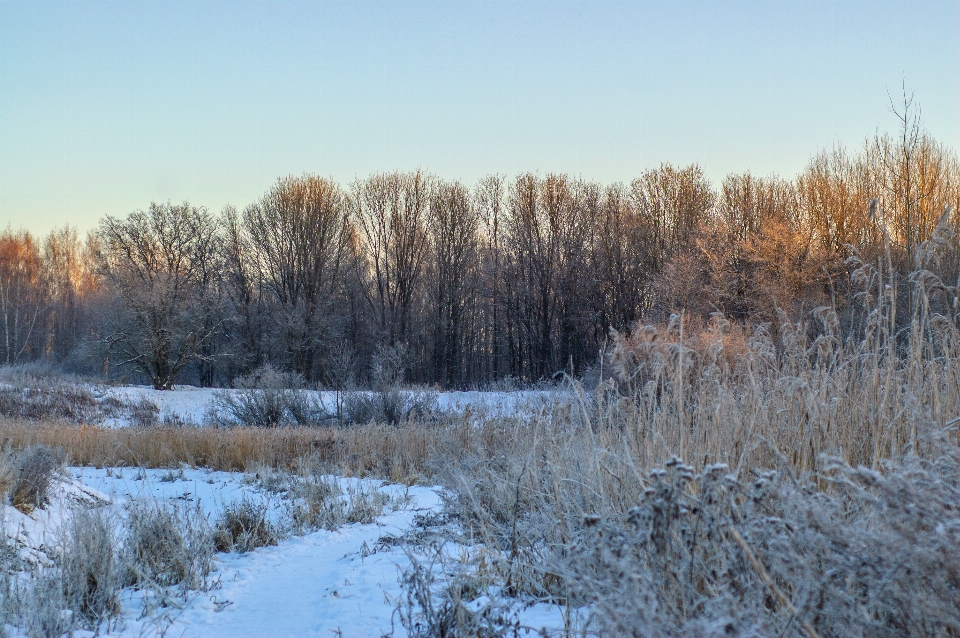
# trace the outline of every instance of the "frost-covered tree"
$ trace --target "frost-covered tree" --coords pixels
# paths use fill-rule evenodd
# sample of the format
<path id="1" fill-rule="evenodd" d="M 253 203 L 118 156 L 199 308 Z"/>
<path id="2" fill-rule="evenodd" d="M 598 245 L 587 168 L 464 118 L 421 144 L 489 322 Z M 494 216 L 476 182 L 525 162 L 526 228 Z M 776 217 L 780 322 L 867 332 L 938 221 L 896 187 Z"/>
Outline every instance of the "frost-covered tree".
<path id="1" fill-rule="evenodd" d="M 146 375 L 157 390 L 170 389 L 178 376 L 189 364 L 214 357 L 208 347 L 220 330 L 223 322 L 218 283 L 221 256 L 218 220 L 203 207 L 195 207 L 185 202 L 179 205 L 152 203 L 147 211 L 135 211 L 123 220 L 107 216 L 101 223 L 97 233 L 100 244 L 98 256 L 99 271 L 117 300 L 114 312 L 106 321 L 105 339 L 110 350 L 121 357 L 117 365 L 132 367 Z"/>

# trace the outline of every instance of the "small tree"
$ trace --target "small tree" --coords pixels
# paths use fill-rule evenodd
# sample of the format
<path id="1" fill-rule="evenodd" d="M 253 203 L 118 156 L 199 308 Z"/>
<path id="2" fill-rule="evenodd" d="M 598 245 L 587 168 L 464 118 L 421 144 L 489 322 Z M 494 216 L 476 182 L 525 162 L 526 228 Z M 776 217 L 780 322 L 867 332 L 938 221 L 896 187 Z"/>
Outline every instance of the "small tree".
<path id="1" fill-rule="evenodd" d="M 131 213 L 126 219 L 104 218 L 98 230 L 100 245 L 98 259 L 100 273 L 118 301 L 116 314 L 107 321 L 106 340 L 110 349 L 122 356 L 119 365 L 132 366 L 147 376 L 157 390 L 170 389 L 181 371 L 191 363 L 212 359 L 209 346 L 222 327 L 223 321 L 216 277 L 220 271 L 219 222 L 204 208 L 193 207 L 186 202 L 180 205 L 152 203 L 148 210 Z"/>

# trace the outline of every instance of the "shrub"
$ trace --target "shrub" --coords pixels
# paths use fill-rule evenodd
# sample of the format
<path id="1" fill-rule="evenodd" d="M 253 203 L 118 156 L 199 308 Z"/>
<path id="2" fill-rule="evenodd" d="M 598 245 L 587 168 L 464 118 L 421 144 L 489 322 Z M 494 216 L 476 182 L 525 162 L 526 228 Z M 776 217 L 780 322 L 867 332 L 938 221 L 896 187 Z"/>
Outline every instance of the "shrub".
<path id="1" fill-rule="evenodd" d="M 348 423 L 364 424 L 371 423 L 397 424 L 413 420 L 429 420 L 437 415 L 437 393 L 429 390 L 403 390 L 392 386 L 372 391 L 350 391 L 343 394 L 342 411 L 344 420 Z"/>
<path id="2" fill-rule="evenodd" d="M 292 515 L 294 527 L 301 532 L 319 529 L 334 530 L 340 527 L 344 523 L 346 516 L 346 510 L 345 505 L 341 499 L 342 491 L 339 485 L 335 479 L 322 477 L 307 477 L 296 484 L 291 494 L 294 500 L 292 508 Z"/>
<path id="3" fill-rule="evenodd" d="M 17 575 L 22 567 L 18 551 L 7 532 L 6 516 L 0 516 L 0 629 L 0 636 L 5 636 L 5 628 L 7 624 L 16 622 L 18 589 L 17 585 L 18 579 Z"/>
<path id="4" fill-rule="evenodd" d="M 200 510 L 168 505 L 137 503 L 130 510 L 127 522 L 127 534 L 124 545 L 123 565 L 124 569 L 124 585 L 154 584 L 163 587 L 179 585 L 185 593 L 188 589 L 202 589 L 213 566 L 214 546 L 212 531 Z"/>
<path id="5" fill-rule="evenodd" d="M 588 521 L 567 562 L 574 595 L 593 608 L 592 621 L 600 633 L 733 635 L 865 635 L 876 636 L 947 635 L 960 629 L 960 609 L 956 604 L 960 574 L 960 517 L 955 506 L 960 498 L 960 463 L 955 453 L 929 462 L 912 456 L 880 473 L 835 462 L 825 477 L 833 488 L 823 491 L 797 481 L 786 471 L 763 472 L 752 482 L 739 480 L 723 466 L 710 467 L 698 475 L 677 460 L 649 474 L 650 486 L 639 503 L 622 517 L 596 517 Z"/>
<path id="6" fill-rule="evenodd" d="M 218 552 L 236 551 L 241 553 L 265 546 L 277 545 L 279 538 L 279 531 L 267 518 L 267 506 L 244 497 L 242 500 L 229 504 L 221 514 L 215 526 L 214 537 L 215 547 Z"/>
<path id="7" fill-rule="evenodd" d="M 30 579 L 20 584 L 16 593 L 16 613 L 11 615 L 11 620 L 17 619 L 20 626 L 28 638 L 59 638 L 74 628 L 74 617 L 67 609 L 68 604 L 64 594 L 63 582 L 59 573 L 51 568 L 34 572 Z"/>
<path id="8" fill-rule="evenodd" d="M 389 347 L 381 346 L 373 358 L 370 374 L 370 378 L 373 390 L 369 391 L 353 390 L 342 393 L 338 398 L 342 419 L 349 423 L 365 424 L 373 422 L 378 423 L 396 424 L 414 419 L 425 420 L 434 416 L 437 411 L 436 392 L 424 390 L 403 390 L 404 375 L 407 369 L 407 353 L 405 348 L 401 346 Z"/>
<path id="9" fill-rule="evenodd" d="M 148 427 L 156 425 L 160 421 L 159 416 L 160 410 L 156 404 L 144 397 L 142 397 L 137 401 L 127 406 L 129 425 L 136 427 Z"/>
<path id="10" fill-rule="evenodd" d="M 231 424 L 261 427 L 273 427 L 285 425 L 301 425 L 316 424 L 328 418 L 321 401 L 312 397 L 302 389 L 303 379 L 299 375 L 277 371 L 266 363 L 250 375 L 236 379 L 237 391 L 220 391 L 214 396 L 213 413 Z"/>
<path id="11" fill-rule="evenodd" d="M 27 513 L 38 507 L 42 507 L 49 502 L 49 491 L 56 471 L 63 466 L 62 457 L 50 447 L 42 445 L 37 445 L 25 449 L 17 455 L 13 473 L 13 478 L 10 488 L 10 500 L 12 505 Z"/>
<path id="12" fill-rule="evenodd" d="M 16 456 L 9 444 L 0 451 L 0 498 L 5 499 L 10 492 L 15 479 L 17 466 L 16 461 Z"/>
<path id="13" fill-rule="evenodd" d="M 248 470 L 244 479 L 245 483 L 257 485 L 260 489 L 277 494 L 288 492 L 295 479 L 291 473 L 281 469 L 258 463 L 252 463 L 252 469 Z"/>
<path id="14" fill-rule="evenodd" d="M 516 620 L 511 612 L 533 598 L 564 603 L 588 615 L 580 630 L 587 635 L 682 636 L 853 636 L 948 636 L 960 629 L 960 609 L 956 604 L 960 581 L 960 510 L 960 453 L 952 443 L 942 443 L 940 455 L 926 459 L 911 455 L 878 471 L 829 460 L 823 474 L 799 481 L 787 467 L 742 477 L 720 463 L 698 472 L 676 459 L 645 474 L 644 488 L 631 506 L 584 514 L 577 520 L 560 515 L 559 505 L 529 499 L 514 510 L 514 515 L 499 523 L 475 500 L 473 510 L 461 509 L 484 544 L 452 556 L 437 551 L 432 558 L 441 569 L 414 560 L 404 577 L 406 596 L 401 616 L 409 632 L 426 636 L 426 628 L 446 627 L 447 635 L 510 635 Z M 484 605 L 474 602 L 484 594 L 491 599 Z"/>
<path id="15" fill-rule="evenodd" d="M 348 499 L 344 521 L 349 524 L 353 523 L 368 524 L 374 522 L 383 512 L 384 507 L 390 500 L 386 495 L 375 489 L 370 489 L 359 485 L 348 489 Z"/>
<path id="16" fill-rule="evenodd" d="M 105 419 L 126 416 L 132 425 L 145 426 L 156 424 L 159 410 L 155 404 L 144 398 L 134 401 L 121 400 L 90 382 L 64 375 L 47 364 L 25 364 L 17 366 L 0 366 L 0 416 L 34 421 L 45 420 L 55 420 L 78 424 L 102 423 Z"/>
<path id="17" fill-rule="evenodd" d="M 60 568 L 64 595 L 67 605 L 81 624 L 95 630 L 101 622 L 119 612 L 118 594 L 121 584 L 121 575 L 116 552 L 117 541 L 114 522 L 105 508 L 78 508 L 72 511 L 62 530 Z"/>
<path id="18" fill-rule="evenodd" d="M 87 386 L 67 383 L 59 383 L 52 385 L 35 383 L 28 385 L 14 385 L 0 384 L 0 416 L 35 420 L 48 418 L 78 423 L 102 421 L 105 417 L 117 414 L 118 402 L 98 399 Z"/>

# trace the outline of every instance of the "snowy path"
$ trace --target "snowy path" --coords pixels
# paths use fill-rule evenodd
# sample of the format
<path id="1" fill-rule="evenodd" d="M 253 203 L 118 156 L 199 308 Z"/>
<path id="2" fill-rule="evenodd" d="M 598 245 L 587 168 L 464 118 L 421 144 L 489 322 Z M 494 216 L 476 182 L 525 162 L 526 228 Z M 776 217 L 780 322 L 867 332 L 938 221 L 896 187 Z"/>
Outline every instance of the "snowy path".
<path id="1" fill-rule="evenodd" d="M 400 510 L 388 505 L 373 524 L 348 524 L 335 531 L 318 531 L 302 536 L 289 536 L 276 546 L 259 548 L 247 553 L 217 554 L 215 570 L 208 579 L 215 586 L 208 592 L 191 592 L 185 605 L 156 609 L 149 618 L 142 618 L 144 592 L 130 588 L 120 594 L 121 612 L 100 634 L 127 638 L 168 637 L 301 637 L 406 636 L 406 631 L 394 619 L 394 611 L 402 593 L 398 577 L 409 562 L 401 548 L 378 542 L 383 536 L 400 537 L 411 528 L 416 514 L 441 510 L 441 501 L 436 488 L 403 486 L 366 479 L 339 478 L 343 490 L 362 483 L 389 496 Z M 74 482 L 63 484 L 50 507 L 27 517 L 10 506 L 4 508 L 8 531 L 31 542 L 24 552 L 43 557 L 39 549 L 56 531 L 77 494 L 103 502 L 112 501 L 119 508 L 132 499 L 198 504 L 211 520 L 227 504 L 243 498 L 267 503 L 270 518 L 279 522 L 289 502 L 248 482 L 243 474 L 187 468 L 181 471 L 75 467 L 68 469 Z M 93 636 L 91 631 L 77 631 L 77 638 Z"/>
<path id="2" fill-rule="evenodd" d="M 121 613 L 97 634 L 129 638 L 168 637 L 172 638 L 321 637 L 406 637 L 395 611 L 402 595 L 399 575 L 410 564 L 406 554 L 392 542 L 410 530 L 418 513 L 439 513 L 443 507 L 437 487 L 403 487 L 370 479 L 338 478 L 342 489 L 375 489 L 390 497 L 390 503 L 374 523 L 345 525 L 336 531 L 318 531 L 302 536 L 289 536 L 277 546 L 260 548 L 244 554 L 218 554 L 209 592 L 190 592 L 187 601 L 173 600 L 174 605 L 156 608 L 143 619 L 145 591 L 129 588 L 120 593 Z M 226 504 L 242 499 L 264 502 L 274 522 L 286 517 L 289 501 L 264 489 L 244 474 L 186 468 L 175 471 L 154 469 L 69 467 L 69 482 L 62 483 L 49 507 L 28 517 L 9 506 L 4 509 L 7 533 L 24 541 L 24 553 L 42 558 L 44 542 L 54 537 L 72 502 L 111 502 L 119 510 L 130 500 L 194 503 L 212 520 Z M 555 605 L 537 604 L 520 612 L 519 620 L 532 630 L 521 635 L 538 635 L 541 627 L 552 628 L 549 635 L 558 635 L 563 623 L 562 610 Z M 93 631 L 76 631 L 77 638 L 92 638 Z M 18 638 L 23 634 L 8 626 Z"/>
<path id="3" fill-rule="evenodd" d="M 362 559 L 357 550 L 364 544 L 373 545 L 379 536 L 378 530 L 361 528 L 338 533 L 317 532 L 274 548 L 266 548 L 247 556 L 228 558 L 219 574 L 224 580 L 222 590 L 209 593 L 211 598 L 185 614 L 181 619 L 191 625 L 184 636 L 333 636 L 338 629 L 346 636 L 377 636 L 390 632 L 394 601 L 399 594 L 397 563 L 403 560 L 403 554 L 381 553 Z M 221 613 L 214 610 L 214 599 L 232 602 Z"/>
<path id="4" fill-rule="evenodd" d="M 412 503 L 406 510 L 384 514 L 375 525 L 347 525 L 336 532 L 320 531 L 282 541 L 279 546 L 263 548 L 243 555 L 233 554 L 219 556 L 219 570 L 211 576 L 222 583 L 219 589 L 196 595 L 166 634 L 170 636 L 198 637 L 321 636 L 356 636 L 407 635 L 401 626 L 391 624 L 396 601 L 400 595 L 399 568 L 409 563 L 400 548 L 390 548 L 362 558 L 361 547 L 373 548 L 383 534 L 399 535 L 408 529 L 418 509 L 437 509 L 440 497 L 430 488 L 410 488 Z M 132 599 L 125 614 L 128 620 L 120 636 L 150 635 L 153 627 L 135 620 L 140 604 Z"/>

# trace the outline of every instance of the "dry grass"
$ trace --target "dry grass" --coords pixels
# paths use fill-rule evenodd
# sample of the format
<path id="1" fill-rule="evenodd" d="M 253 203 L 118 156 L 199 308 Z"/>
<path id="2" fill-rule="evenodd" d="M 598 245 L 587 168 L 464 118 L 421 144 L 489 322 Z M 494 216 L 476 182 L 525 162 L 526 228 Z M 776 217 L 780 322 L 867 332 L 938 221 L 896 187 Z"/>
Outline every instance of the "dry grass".
<path id="1" fill-rule="evenodd" d="M 259 466 L 297 469 L 299 460 L 312 457 L 326 469 L 350 476 L 376 476 L 402 483 L 413 483 L 425 475 L 432 449 L 447 437 L 451 427 L 409 423 L 396 426 L 376 425 L 348 428 L 202 428 L 156 427 L 115 429 L 48 421 L 36 422 L 14 419 L 0 419 L 0 438 L 15 450 L 41 444 L 64 449 L 72 464 L 95 466 L 131 466 L 153 468 L 178 467 L 181 463 L 225 471 L 242 471 Z M 463 430 L 463 425 L 453 428 Z"/>
<path id="2" fill-rule="evenodd" d="M 11 504 L 25 513 L 31 513 L 34 509 L 45 506 L 49 500 L 49 491 L 56 471 L 62 468 L 63 460 L 60 453 L 50 446 L 42 445 L 34 445 L 21 450 L 17 455 L 14 467 L 13 478 L 9 488 L 9 496 Z"/>
<path id="3" fill-rule="evenodd" d="M 517 609 L 535 599 L 591 610 L 582 632 L 589 635 L 826 635 L 955 636 L 960 629 L 960 570 L 956 550 L 960 424 L 960 314 L 954 300 L 959 291 L 926 272 L 913 273 L 913 316 L 899 318 L 897 282 L 879 269 L 853 261 L 863 310 L 845 334 L 833 309 L 815 309 L 808 324 L 782 320 L 777 331 L 766 325 L 738 333 L 722 319 L 694 336 L 680 316 L 665 326 L 641 326 L 629 336 L 615 335 L 600 386 L 593 392 L 572 383 L 574 399 L 527 421 L 487 423 L 472 432 L 469 441 L 442 441 L 435 465 L 439 482 L 448 488 L 449 512 L 459 519 L 468 548 L 453 558 L 431 550 L 404 577 L 408 595 L 401 616 L 412 635 L 427 635 L 441 627 L 446 635 L 510 635 Z"/>
<path id="4" fill-rule="evenodd" d="M 256 503 L 246 498 L 238 502 L 228 504 L 221 514 L 215 525 L 213 537 L 215 548 L 219 552 L 237 551 L 243 553 L 260 547 L 277 545 L 281 537 L 280 531 L 267 519 L 267 506 L 262 503 Z"/>

